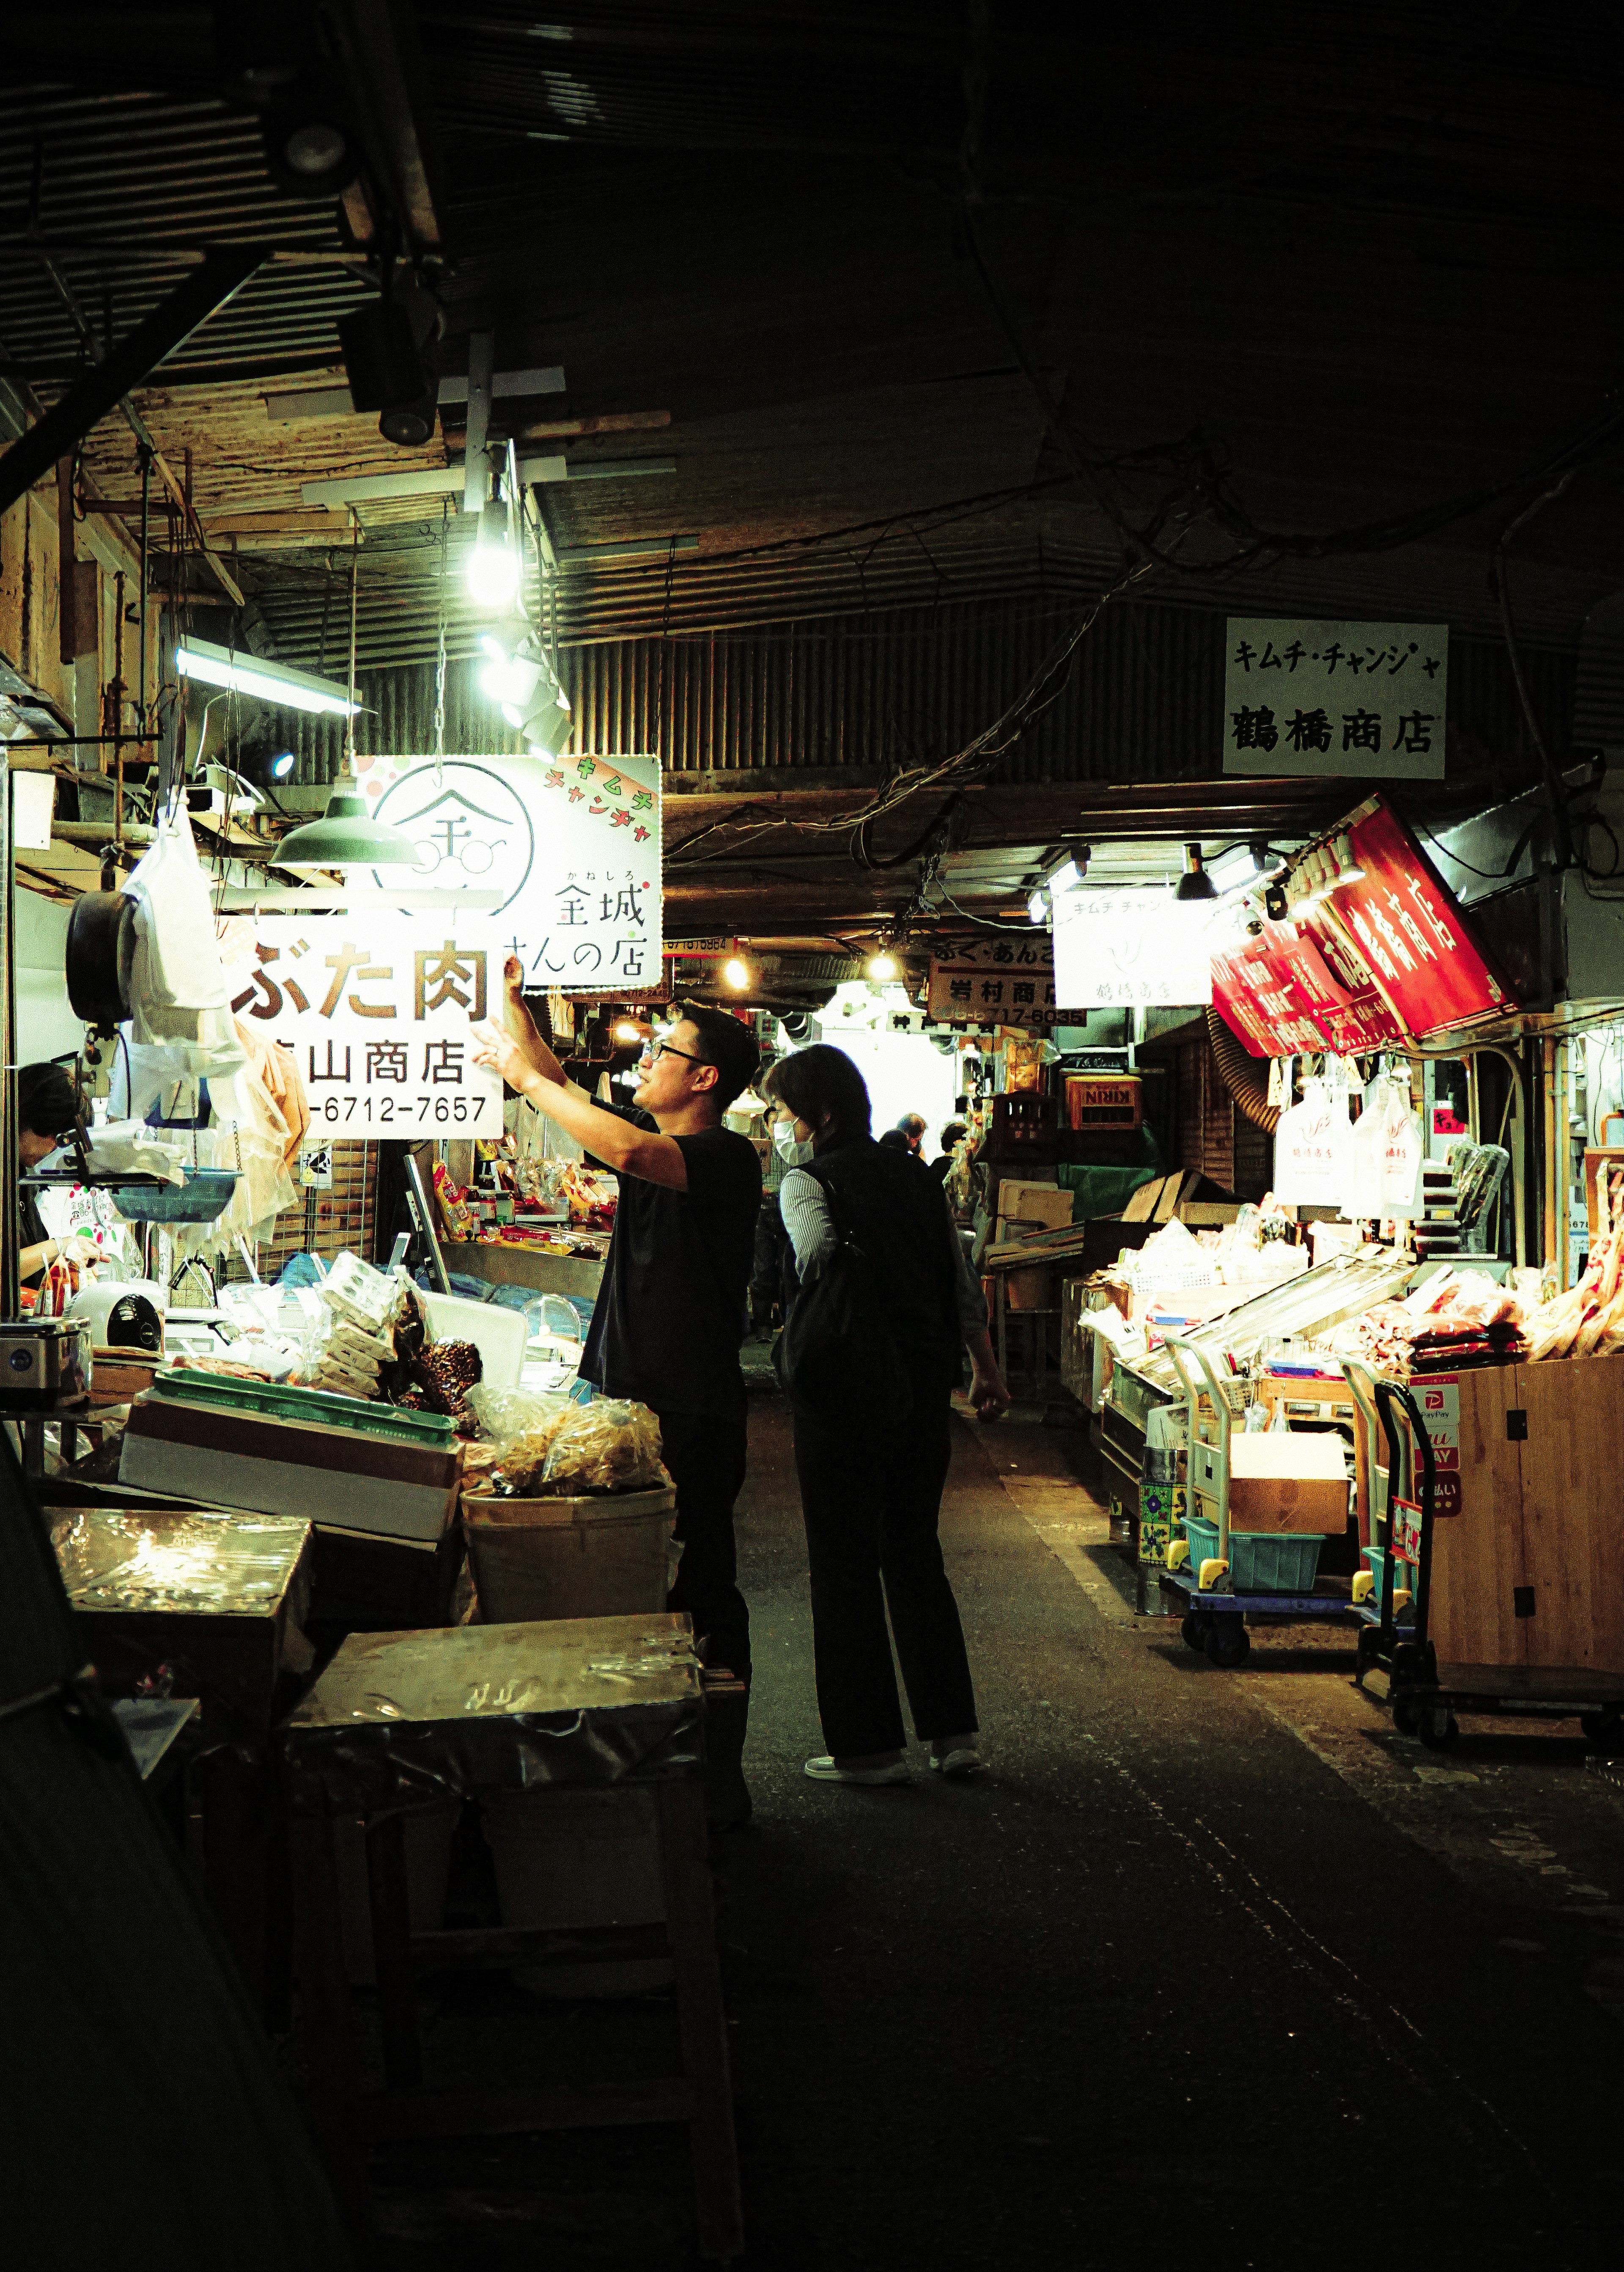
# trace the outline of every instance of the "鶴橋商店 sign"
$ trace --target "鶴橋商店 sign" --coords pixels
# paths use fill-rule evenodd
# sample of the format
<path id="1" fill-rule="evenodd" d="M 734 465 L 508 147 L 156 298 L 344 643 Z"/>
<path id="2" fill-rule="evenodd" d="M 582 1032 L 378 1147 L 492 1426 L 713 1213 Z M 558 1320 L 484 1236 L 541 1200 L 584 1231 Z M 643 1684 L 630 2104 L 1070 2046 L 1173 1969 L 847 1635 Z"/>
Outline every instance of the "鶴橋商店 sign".
<path id="1" fill-rule="evenodd" d="M 1213 960 L 1214 1002 L 1254 1055 L 1279 1056 L 1317 1050 L 1355 1055 L 1453 1030 L 1517 1006 L 1470 931 L 1460 909 L 1401 820 L 1381 798 L 1374 798 L 1342 824 L 1361 876 L 1337 885 L 1326 898 Z"/>

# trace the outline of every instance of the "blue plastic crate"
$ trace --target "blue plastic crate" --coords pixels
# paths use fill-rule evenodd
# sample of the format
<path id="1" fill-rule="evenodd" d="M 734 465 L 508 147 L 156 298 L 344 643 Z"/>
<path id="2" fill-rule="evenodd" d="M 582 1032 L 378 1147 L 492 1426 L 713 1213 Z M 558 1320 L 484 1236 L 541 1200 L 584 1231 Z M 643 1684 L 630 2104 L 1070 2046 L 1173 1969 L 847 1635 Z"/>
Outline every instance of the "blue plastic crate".
<path id="1" fill-rule="evenodd" d="M 1229 1541 L 1230 1588 L 1236 1593 L 1306 1593 L 1314 1588 L 1322 1539 L 1318 1536 L 1238 1533 L 1232 1529 Z M 1190 1511 L 1185 1517 L 1185 1531 L 1189 1543 L 1191 1571 L 1198 1575 L 1203 1561 L 1218 1555 L 1219 1526 Z"/>

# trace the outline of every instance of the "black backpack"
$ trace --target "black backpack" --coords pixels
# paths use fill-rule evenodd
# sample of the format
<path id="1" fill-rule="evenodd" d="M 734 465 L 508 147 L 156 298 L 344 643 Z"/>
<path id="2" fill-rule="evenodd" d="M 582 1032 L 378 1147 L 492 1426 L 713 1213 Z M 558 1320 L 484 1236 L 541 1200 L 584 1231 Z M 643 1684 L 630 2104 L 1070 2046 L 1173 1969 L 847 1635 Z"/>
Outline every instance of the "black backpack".
<path id="1" fill-rule="evenodd" d="M 818 1426 L 868 1437 L 907 1416 L 913 1402 L 911 1384 L 879 1289 L 877 1274 L 869 1256 L 851 1238 L 831 1184 L 808 1167 L 824 1192 L 838 1244 L 810 1282 L 801 1284 L 788 1309 L 786 1324 L 773 1349 L 773 1364 L 795 1415 Z"/>

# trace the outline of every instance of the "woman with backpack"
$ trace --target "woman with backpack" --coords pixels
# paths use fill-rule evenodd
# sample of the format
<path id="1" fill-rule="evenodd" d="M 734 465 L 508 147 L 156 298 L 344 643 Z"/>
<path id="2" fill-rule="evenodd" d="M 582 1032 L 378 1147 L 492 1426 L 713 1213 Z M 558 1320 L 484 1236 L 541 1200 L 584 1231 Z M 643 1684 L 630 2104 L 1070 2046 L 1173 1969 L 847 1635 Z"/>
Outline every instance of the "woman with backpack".
<path id="1" fill-rule="evenodd" d="M 936 1528 L 950 1456 L 950 1402 L 967 1348 L 972 1364 L 970 1398 L 982 1421 L 998 1418 L 1009 1401 L 988 1340 L 986 1302 L 971 1275 L 940 1187 L 909 1155 L 884 1148 L 871 1137 L 869 1098 L 858 1066 L 843 1051 L 821 1043 L 780 1059 L 762 1085 L 777 1109 L 774 1139 L 788 1164 L 779 1200 L 800 1281 L 777 1355 L 794 1418 L 795 1454 L 808 1545 L 818 1706 L 829 1753 L 805 1764 L 814 1779 L 869 1785 L 909 1779 L 886 1618 L 887 1608 L 915 1729 L 935 1770 L 958 1777 L 980 1765 L 973 1693 L 957 1609 L 943 1565 Z"/>

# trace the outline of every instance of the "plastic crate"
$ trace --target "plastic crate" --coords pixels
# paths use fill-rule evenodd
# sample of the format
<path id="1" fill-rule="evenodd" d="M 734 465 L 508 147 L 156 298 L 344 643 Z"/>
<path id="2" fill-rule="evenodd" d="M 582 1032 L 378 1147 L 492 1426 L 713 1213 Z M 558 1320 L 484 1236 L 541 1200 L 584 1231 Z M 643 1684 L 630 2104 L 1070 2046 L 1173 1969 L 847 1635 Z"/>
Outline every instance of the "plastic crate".
<path id="1" fill-rule="evenodd" d="M 1413 1593 L 1419 1574 L 1412 1566 L 1404 1561 L 1396 1561 L 1394 1570 L 1393 1582 L 1396 1592 L 1401 1588 L 1409 1588 L 1412 1596 L 1412 1603 L 1401 1605 L 1397 1614 L 1400 1621 L 1413 1622 Z M 1371 1607 L 1380 1610 L 1387 1553 L 1379 1547 L 1370 1546 L 1362 1550 L 1370 1567 L 1374 1581 L 1374 1590 L 1371 1598 Z"/>
<path id="2" fill-rule="evenodd" d="M 1232 1532 L 1229 1540 L 1229 1587 L 1233 1593 L 1302 1593 L 1312 1589 L 1322 1541 L 1321 1536 Z M 1198 1574 L 1203 1561 L 1218 1555 L 1219 1525 L 1192 1512 L 1185 1513 L 1185 1531 L 1189 1545 L 1190 1568 Z"/>

